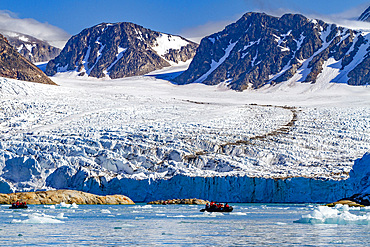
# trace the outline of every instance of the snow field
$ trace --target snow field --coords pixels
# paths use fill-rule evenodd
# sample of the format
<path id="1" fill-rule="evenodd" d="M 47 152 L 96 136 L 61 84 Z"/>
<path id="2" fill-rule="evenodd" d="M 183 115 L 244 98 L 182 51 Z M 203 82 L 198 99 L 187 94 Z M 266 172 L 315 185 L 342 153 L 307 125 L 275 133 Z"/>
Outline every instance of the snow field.
<path id="1" fill-rule="evenodd" d="M 169 49 L 178 50 L 179 50 L 183 47 L 189 44 L 189 42 L 179 36 L 169 35 L 170 34 L 161 33 L 159 37 L 157 39 L 155 43 L 151 48 L 155 51 L 157 52 L 157 54 L 163 57 L 165 54 L 169 52 Z"/>

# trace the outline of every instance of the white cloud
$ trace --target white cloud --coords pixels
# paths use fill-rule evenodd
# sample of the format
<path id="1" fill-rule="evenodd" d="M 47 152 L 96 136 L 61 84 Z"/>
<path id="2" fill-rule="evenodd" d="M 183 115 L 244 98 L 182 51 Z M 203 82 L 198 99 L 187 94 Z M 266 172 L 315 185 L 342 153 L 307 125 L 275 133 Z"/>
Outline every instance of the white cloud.
<path id="1" fill-rule="evenodd" d="M 63 48 L 64 45 L 71 35 L 59 28 L 54 26 L 47 23 L 42 23 L 30 18 L 24 19 L 17 18 L 15 14 L 9 11 L 0 10 L 0 29 L 4 30 L 17 32 L 29 35 L 48 42 L 52 45 L 59 48 Z"/>

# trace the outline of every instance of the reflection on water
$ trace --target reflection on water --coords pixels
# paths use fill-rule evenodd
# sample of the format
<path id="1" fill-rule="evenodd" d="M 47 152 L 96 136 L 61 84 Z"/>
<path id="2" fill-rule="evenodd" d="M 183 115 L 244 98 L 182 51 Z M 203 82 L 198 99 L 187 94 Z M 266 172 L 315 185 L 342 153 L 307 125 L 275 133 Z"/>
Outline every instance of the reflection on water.
<path id="1" fill-rule="evenodd" d="M 334 217 L 333 211 L 311 205 L 269 204 L 234 204 L 234 213 L 204 213 L 198 212 L 203 206 L 181 205 L 140 205 L 90 205 L 45 207 L 41 205 L 32 205 L 26 210 L 10 210 L 6 205 L 0 206 L 0 246 L 7 246 L 22 245 L 87 246 L 92 245 L 115 246 L 136 245 L 143 246 L 155 245 L 160 246 L 264 246 L 331 246 L 335 245 L 348 246 L 366 246 L 370 241 L 370 222 L 363 219 L 370 215 L 370 211 L 362 210 L 334 209 L 338 211 L 338 215 L 351 216 L 363 220 L 361 225 L 348 221 L 342 226 L 343 221 L 329 220 L 328 224 L 323 224 L 317 221 L 305 222 L 304 219 L 317 217 L 326 213 L 331 213 L 330 217 Z"/>

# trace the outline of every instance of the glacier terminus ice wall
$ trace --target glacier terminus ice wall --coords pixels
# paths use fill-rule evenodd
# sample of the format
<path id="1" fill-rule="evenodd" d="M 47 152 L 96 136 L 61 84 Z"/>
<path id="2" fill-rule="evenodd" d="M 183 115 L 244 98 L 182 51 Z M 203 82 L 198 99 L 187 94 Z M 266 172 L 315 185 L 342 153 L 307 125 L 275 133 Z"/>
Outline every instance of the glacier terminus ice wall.
<path id="1" fill-rule="evenodd" d="M 202 198 L 219 201 L 230 202 L 287 202 L 292 203 L 315 202 L 322 202 L 333 201 L 359 193 L 368 191 L 370 187 L 370 153 L 366 153 L 362 159 L 356 160 L 353 169 L 350 173 L 350 177 L 346 180 L 337 181 L 328 179 L 323 180 L 319 179 L 305 178 L 301 177 L 284 179 L 275 179 L 253 178 L 245 176 L 207 177 L 191 177 L 182 175 L 178 175 L 168 180 L 161 179 L 157 180 L 146 179 L 142 180 L 124 179 L 113 179 L 103 185 L 99 185 L 95 180 L 91 179 L 79 185 L 81 189 L 100 194 L 112 193 L 113 192 L 126 195 L 136 201 L 147 201 L 172 198 Z"/>
<path id="2" fill-rule="evenodd" d="M 203 177 L 193 177 L 182 175 L 177 175 L 169 179 L 143 179 L 141 180 L 129 178 L 113 178 L 107 181 L 105 177 L 92 177 L 87 170 L 82 169 L 73 174 L 69 173 L 68 167 L 62 167 L 54 176 L 47 180 L 49 186 L 56 189 L 63 189 L 70 188 L 98 194 L 123 194 L 128 196 L 136 202 L 145 202 L 153 200 L 173 198 L 202 198 L 219 201 L 230 202 L 286 202 L 293 203 L 316 202 L 324 202 L 333 201 L 360 193 L 369 193 L 370 185 L 370 153 L 366 153 L 361 159 L 356 160 L 348 179 L 339 181 L 328 179 L 316 179 L 299 177 L 283 179 L 275 179 L 255 178 L 244 176 L 225 176 Z M 11 192 L 11 187 L 4 181 L 0 181 L 0 193 L 6 193 Z"/>

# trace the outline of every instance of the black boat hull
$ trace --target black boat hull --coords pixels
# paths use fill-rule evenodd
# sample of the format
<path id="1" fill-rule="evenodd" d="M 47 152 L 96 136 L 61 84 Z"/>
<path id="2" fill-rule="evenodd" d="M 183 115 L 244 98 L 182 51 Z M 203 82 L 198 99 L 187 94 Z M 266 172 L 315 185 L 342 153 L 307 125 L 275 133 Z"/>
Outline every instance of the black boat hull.
<path id="1" fill-rule="evenodd" d="M 231 212 L 233 211 L 233 207 L 229 206 L 231 207 L 225 208 L 213 208 L 201 209 L 200 212 Z"/>
<path id="2" fill-rule="evenodd" d="M 10 206 L 9 209 L 27 209 L 28 208 L 27 204 L 26 206 Z"/>

